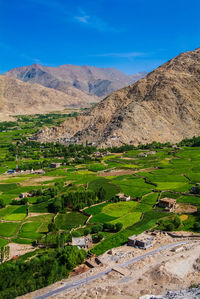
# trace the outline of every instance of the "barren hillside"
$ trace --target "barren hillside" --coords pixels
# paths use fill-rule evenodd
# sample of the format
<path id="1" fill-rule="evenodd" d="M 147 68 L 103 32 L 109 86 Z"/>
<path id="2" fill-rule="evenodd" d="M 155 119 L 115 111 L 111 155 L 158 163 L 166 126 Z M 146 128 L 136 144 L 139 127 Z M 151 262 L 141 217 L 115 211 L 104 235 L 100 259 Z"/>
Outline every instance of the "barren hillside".
<path id="1" fill-rule="evenodd" d="M 86 142 L 84 141 L 92 142 L 101 147 L 114 145 L 148 143 L 155 140 L 161 142 L 177 142 L 184 138 L 189 138 L 200 133 L 200 48 L 193 51 L 183 53 L 163 65 L 139 81 L 134 84 L 113 93 L 95 106 L 87 111 L 82 115 L 73 120 L 67 121 L 60 127 L 49 129 L 45 128 L 39 132 L 36 138 L 43 141 L 48 140 L 59 140 L 62 142 Z"/>
<path id="2" fill-rule="evenodd" d="M 3 76 L 0 76 L 0 120 L 5 120 L 9 118 L 9 115 L 23 114 L 27 114 L 42 113 L 59 110 L 62 110 L 68 107 L 88 107 L 91 103 L 99 101 L 97 97 L 86 94 L 78 90 L 71 88 L 68 89 L 68 93 L 64 93 L 53 89 L 43 87 L 43 86 L 36 84 L 25 83 L 19 80 L 14 79 Z"/>
<path id="3" fill-rule="evenodd" d="M 5 75 L 10 77 L 19 79 L 25 82 L 33 83 L 37 83 L 47 87 L 56 89 L 65 93 L 68 93 L 69 88 L 73 88 L 76 90 L 80 90 L 87 94 L 95 95 L 102 98 L 106 96 L 116 90 L 133 83 L 140 79 L 147 74 L 144 72 L 137 73 L 129 76 L 113 68 L 101 68 L 86 66 L 64 65 L 57 67 L 48 67 L 37 64 L 35 64 L 25 67 L 21 67 L 13 69 L 4 74 Z"/>

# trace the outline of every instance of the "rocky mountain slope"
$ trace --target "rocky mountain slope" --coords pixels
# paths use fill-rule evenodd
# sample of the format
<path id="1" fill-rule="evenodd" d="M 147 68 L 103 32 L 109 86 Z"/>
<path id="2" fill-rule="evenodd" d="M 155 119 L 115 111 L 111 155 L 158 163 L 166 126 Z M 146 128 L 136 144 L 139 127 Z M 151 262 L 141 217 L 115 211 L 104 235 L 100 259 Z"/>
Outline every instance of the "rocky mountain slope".
<path id="1" fill-rule="evenodd" d="M 50 129 L 45 128 L 35 137 L 39 140 L 43 141 L 52 140 L 59 140 L 62 142 L 92 142 L 101 147 L 128 144 L 150 143 L 155 140 L 161 142 L 177 142 L 186 137 L 190 138 L 195 135 L 200 135 L 200 48 L 193 51 L 183 53 L 158 68 L 144 78 L 134 84 L 113 93 L 95 106 L 84 113 L 75 119 L 65 122 L 62 126 Z"/>
<path id="2" fill-rule="evenodd" d="M 10 77 L 19 79 L 25 82 L 33 83 L 37 83 L 47 87 L 56 89 L 65 93 L 68 93 L 69 88 L 72 87 L 81 91 L 87 94 L 95 95 L 102 98 L 115 91 L 123 87 L 133 83 L 145 76 L 146 74 L 145 72 L 137 73 L 129 76 L 113 68 L 99 68 L 86 66 L 64 65 L 57 67 L 46 67 L 38 64 L 34 64 L 26 67 L 21 67 L 13 69 L 4 74 L 5 75 Z"/>
<path id="3" fill-rule="evenodd" d="M 44 87 L 40 85 L 36 84 L 25 83 L 19 80 L 18 80 L 4 76 L 0 76 L 0 120 L 5 120 L 9 118 L 9 115 L 24 114 L 28 114 L 41 113 L 59 110 L 62 110 L 69 107 L 88 107 L 92 103 L 99 101 L 99 98 L 95 97 L 96 96 L 87 95 L 81 91 L 77 90 L 72 87 L 69 88 L 67 93 Z"/>

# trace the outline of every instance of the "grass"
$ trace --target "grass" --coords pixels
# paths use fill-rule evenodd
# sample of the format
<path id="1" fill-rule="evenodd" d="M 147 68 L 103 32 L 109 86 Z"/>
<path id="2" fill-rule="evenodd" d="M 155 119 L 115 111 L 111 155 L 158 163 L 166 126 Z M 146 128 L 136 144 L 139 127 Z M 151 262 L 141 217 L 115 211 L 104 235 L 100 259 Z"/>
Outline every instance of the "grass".
<path id="1" fill-rule="evenodd" d="M 19 207 L 17 206 L 13 206 L 15 205 L 11 206 L 8 206 L 2 209 L 0 209 L 0 218 L 2 218 L 7 215 L 12 214 L 12 212 L 13 212 Z"/>
<path id="2" fill-rule="evenodd" d="M 39 223 L 40 221 L 40 225 L 37 231 L 37 232 L 41 233 L 45 233 L 48 232 L 48 224 L 52 222 L 52 218 L 54 217 L 54 214 L 46 214 L 48 215 L 35 216 L 28 218 L 28 220 L 33 222 L 37 222 Z"/>
<path id="3" fill-rule="evenodd" d="M 14 205 L 12 206 L 8 206 L 0 211 L 0 218 L 1 218 L 8 221 L 18 221 L 22 220 L 26 217 L 27 213 L 27 207 L 25 206 L 21 206 L 21 207 Z"/>
<path id="4" fill-rule="evenodd" d="M 112 183 L 108 180 L 104 178 L 99 178 L 94 180 L 89 183 L 89 189 L 91 189 L 95 191 L 99 191 L 97 190 L 101 187 L 103 187 L 106 192 L 105 200 L 108 200 L 112 198 L 117 193 L 120 191 L 120 188 L 116 185 Z"/>
<path id="5" fill-rule="evenodd" d="M 36 213 L 44 213 L 48 212 L 48 205 L 52 202 L 50 201 L 46 201 L 48 202 L 44 202 L 37 204 L 35 204 L 29 207 L 29 212 Z"/>
<path id="6" fill-rule="evenodd" d="M 41 224 L 40 222 L 26 222 L 28 223 L 24 223 L 20 230 L 19 235 L 17 236 L 24 238 L 28 238 L 33 240 L 37 239 L 40 235 L 41 234 L 37 232 L 37 231 Z"/>
<path id="7" fill-rule="evenodd" d="M 112 221 L 118 218 L 113 216 L 112 216 L 104 214 L 105 213 L 100 213 L 96 215 L 95 215 L 91 218 L 89 222 L 92 223 L 104 223 Z"/>
<path id="8" fill-rule="evenodd" d="M 49 181 L 47 180 L 41 184 L 54 183 L 61 180 L 73 183 L 67 190 L 85 190 L 86 185 L 91 190 L 98 191 L 100 187 L 104 188 L 106 192 L 105 200 L 108 201 L 117 193 L 122 192 L 133 197 L 137 197 L 140 202 L 105 203 L 87 209 L 84 211 L 92 216 L 90 223 L 102 223 L 109 222 L 114 223 L 121 222 L 123 225 L 123 230 L 115 234 L 105 233 L 103 242 L 93 248 L 95 253 L 102 253 L 107 249 L 121 245 L 127 241 L 128 236 L 139 233 L 154 226 L 158 218 L 170 215 L 152 210 L 158 198 L 158 192 L 153 192 L 155 189 L 163 191 L 160 197 L 169 197 L 176 198 L 178 203 L 185 203 L 197 205 L 200 209 L 200 197 L 180 194 L 184 191 L 188 192 L 195 183 L 200 182 L 200 153 L 199 148 L 192 148 L 188 147 L 181 150 L 177 153 L 175 157 L 169 153 L 172 149 L 157 150 L 156 155 L 150 155 L 144 158 L 139 158 L 138 154 L 150 150 L 133 150 L 123 154 L 121 156 L 113 154 L 105 157 L 98 162 L 88 162 L 84 164 L 74 165 L 67 167 L 63 166 L 58 169 L 46 169 L 45 177 L 56 177 Z M 51 200 L 37 204 L 37 197 L 33 198 L 29 198 L 29 212 L 42 214 L 39 216 L 30 217 L 25 220 L 27 206 L 15 206 L 9 205 L 14 198 L 18 197 L 20 193 L 29 191 L 36 188 L 41 188 L 38 186 L 21 186 L 20 183 L 24 181 L 31 184 L 31 178 L 36 176 L 26 174 L 18 177 L 10 176 L 0 185 L 0 198 L 7 204 L 6 208 L 0 209 L 0 219 L 11 221 L 18 221 L 18 223 L 10 222 L 0 222 L 0 236 L 5 237 L 13 237 L 12 241 L 24 244 L 29 244 L 39 236 L 44 233 L 48 232 L 48 226 L 55 214 L 41 215 L 48 212 L 48 206 L 51 202 Z M 37 130 L 35 127 L 35 120 L 31 121 L 31 116 L 28 124 L 18 125 L 21 130 L 15 130 L 4 133 L 0 133 L 0 146 L 2 145 L 0 156 L 1 164 L 0 169 L 0 173 L 4 172 L 8 169 L 15 167 L 15 161 L 6 161 L 5 157 L 8 153 L 8 148 L 13 141 L 16 142 L 15 138 L 20 138 Z M 56 219 L 56 223 L 59 229 L 66 230 L 84 225 L 88 217 L 78 212 L 71 212 L 64 214 L 59 214 Z M 97 172 L 103 170 L 112 168 L 121 169 L 139 169 L 144 171 L 129 175 L 113 176 L 109 172 L 107 177 L 100 177 Z M 181 229 L 190 231 L 194 230 L 194 223 L 199 221 L 197 214 L 182 218 L 184 219 Z M 40 152 L 40 162 L 44 160 L 50 163 L 57 158 L 43 158 Z M 29 163 L 33 161 L 30 155 L 24 159 L 23 163 Z M 144 178 L 158 185 L 155 186 L 145 183 Z M 8 241 L 0 238 L 0 246 Z M 20 232 L 16 235 L 17 229 L 22 225 Z M 23 126 L 30 126 L 28 129 L 23 129 Z M 184 178 L 185 173 L 190 179 Z M 129 156 L 132 160 L 124 159 Z M 147 172 L 142 169 L 151 169 Z M 103 159 L 105 164 L 101 163 Z"/>
<path id="9" fill-rule="evenodd" d="M 142 212 L 144 212 L 152 210 L 152 207 L 156 204 L 158 196 L 158 193 L 153 193 L 148 195 L 147 195 L 143 197 L 136 210 Z"/>
<path id="10" fill-rule="evenodd" d="M 154 187 L 154 186 L 145 183 L 145 181 L 141 178 L 136 178 L 129 176 L 120 176 L 111 182 L 119 186 L 120 190 L 125 194 L 129 195 L 133 197 L 139 197 L 139 198 L 146 194 L 150 193 Z"/>
<path id="11" fill-rule="evenodd" d="M 12 242 L 19 244 L 24 244 L 31 245 L 33 241 L 33 240 L 22 238 L 14 238 L 16 239 L 12 239 Z"/>
<path id="12" fill-rule="evenodd" d="M 103 170 L 104 170 L 108 167 L 105 167 L 103 164 L 99 163 L 100 164 L 95 163 L 97 164 L 92 164 L 88 165 L 88 170 L 91 171 L 95 172 Z"/>
<path id="13" fill-rule="evenodd" d="M 24 219 L 27 215 L 28 214 L 19 213 L 15 213 L 17 214 L 11 214 L 4 217 L 4 220 L 11 221 L 20 221 Z"/>
<path id="14" fill-rule="evenodd" d="M 92 248 L 91 252 L 98 255 L 102 254 L 106 251 L 112 248 L 120 246 L 127 242 L 129 236 L 136 235 L 137 235 L 148 229 L 152 228 L 156 223 L 158 219 L 163 217 L 167 215 L 164 213 L 157 212 L 153 211 L 149 211 L 144 214 L 144 216 L 141 221 L 138 222 L 115 234 L 110 236 L 104 240 L 99 244 Z"/>
<path id="15" fill-rule="evenodd" d="M 10 192 L 11 190 L 15 190 L 18 186 L 19 185 L 12 183 L 14 184 L 10 184 L 6 183 L 8 184 L 0 184 L 0 192 Z"/>
<path id="16" fill-rule="evenodd" d="M 88 217 L 82 214 L 83 213 L 74 212 L 70 212 L 72 213 L 63 214 L 59 214 L 56 218 L 56 222 L 55 220 L 56 226 L 60 229 L 66 230 L 70 230 L 74 227 L 78 227 L 84 225 Z"/>
<path id="17" fill-rule="evenodd" d="M 200 207 L 200 197 L 194 196 L 190 195 L 192 196 L 188 196 L 188 195 L 186 196 L 182 196 L 177 200 L 179 204 L 180 203 L 185 203 L 197 205 Z"/>
<path id="18" fill-rule="evenodd" d="M 135 210 L 138 204 L 137 202 L 130 201 L 128 202 L 122 202 L 106 204 L 99 206 L 93 207 L 86 210 L 88 214 L 88 210 L 94 216 L 90 219 L 90 223 L 103 223 L 110 222 L 114 224 L 118 223 L 119 222 L 123 224 L 123 228 L 127 227 L 140 220 L 141 214 L 141 212 L 135 212 Z M 97 208 L 95 209 L 92 208 Z"/>
<path id="19" fill-rule="evenodd" d="M 132 225 L 137 222 L 141 220 L 140 219 L 142 214 L 141 212 L 132 212 L 120 217 L 121 218 L 114 219 L 116 220 L 111 221 L 112 224 L 121 223 L 122 223 L 123 227 L 124 228 L 125 228 Z"/>
<path id="20" fill-rule="evenodd" d="M 8 242 L 8 241 L 4 239 L 0 239 L 0 248 L 5 246 Z"/>
<path id="21" fill-rule="evenodd" d="M 112 203 L 105 206 L 102 211 L 105 215 L 106 214 L 110 216 L 117 217 L 125 216 L 124 215 L 129 213 L 135 210 L 135 209 L 138 204 L 137 202 L 131 201 L 127 201 L 129 202 L 124 202 Z"/>
<path id="22" fill-rule="evenodd" d="M 10 237 L 14 235 L 16 232 L 20 224 L 19 223 L 9 222 L 1 222 L 0 225 L 0 236 L 6 237 Z"/>

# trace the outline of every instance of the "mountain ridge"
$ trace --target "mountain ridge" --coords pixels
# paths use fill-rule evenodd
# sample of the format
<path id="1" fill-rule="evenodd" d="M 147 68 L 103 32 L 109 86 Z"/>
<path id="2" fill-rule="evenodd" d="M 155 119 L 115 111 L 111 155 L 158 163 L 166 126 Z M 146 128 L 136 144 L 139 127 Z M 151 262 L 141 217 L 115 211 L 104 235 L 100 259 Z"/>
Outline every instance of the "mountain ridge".
<path id="1" fill-rule="evenodd" d="M 40 141 L 51 140 L 58 140 L 62 142 L 90 142 L 95 144 L 100 147 L 113 146 L 118 146 L 124 144 L 132 144 L 137 145 L 141 143 L 149 143 L 153 141 L 165 142 L 169 141 L 173 143 L 177 142 L 184 138 L 190 138 L 196 135 L 198 137 L 200 129 L 200 47 L 193 51 L 182 53 L 164 64 L 149 74 L 144 78 L 131 85 L 113 93 L 95 106 L 70 122 L 65 121 L 60 128 L 46 129 L 40 131 L 36 137 Z"/>
<path id="2" fill-rule="evenodd" d="M 82 65 L 84 66 L 79 66 L 68 64 L 67 66 L 66 64 L 56 67 L 49 67 L 41 65 L 36 63 L 31 65 L 12 69 L 4 74 L 3 75 L 21 80 L 25 82 L 33 83 L 37 83 L 46 87 L 56 89 L 65 93 L 67 93 L 69 87 L 73 87 L 80 90 L 84 93 L 97 96 L 101 98 L 101 99 L 114 91 L 119 89 L 132 83 L 143 77 L 148 73 L 144 72 L 140 72 L 129 76 L 122 72 L 114 68 L 99 68 L 92 66 Z"/>
<path id="3" fill-rule="evenodd" d="M 95 97 L 96 96 L 87 95 L 80 91 L 70 87 L 68 90 L 68 94 L 62 92 L 54 89 L 44 87 L 38 84 L 34 84 L 26 83 L 22 81 L 12 78 L 0 75 L 0 120 L 9 119 L 9 115 L 26 114 L 44 113 L 49 112 L 60 110 L 67 108 L 72 108 L 89 107 L 91 103 L 95 103 L 99 101 L 99 98 Z"/>

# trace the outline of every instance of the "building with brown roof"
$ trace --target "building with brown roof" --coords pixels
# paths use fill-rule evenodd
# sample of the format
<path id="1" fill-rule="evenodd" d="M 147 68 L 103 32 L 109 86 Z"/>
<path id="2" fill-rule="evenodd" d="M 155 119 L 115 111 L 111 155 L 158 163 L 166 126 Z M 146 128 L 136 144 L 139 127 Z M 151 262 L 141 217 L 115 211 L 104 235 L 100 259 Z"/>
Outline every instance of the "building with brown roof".
<path id="1" fill-rule="evenodd" d="M 160 199 L 158 205 L 159 207 L 164 208 L 165 208 L 165 210 L 170 212 L 174 212 L 174 211 L 176 207 L 176 200 L 174 199 L 165 197 L 165 198 Z"/>

